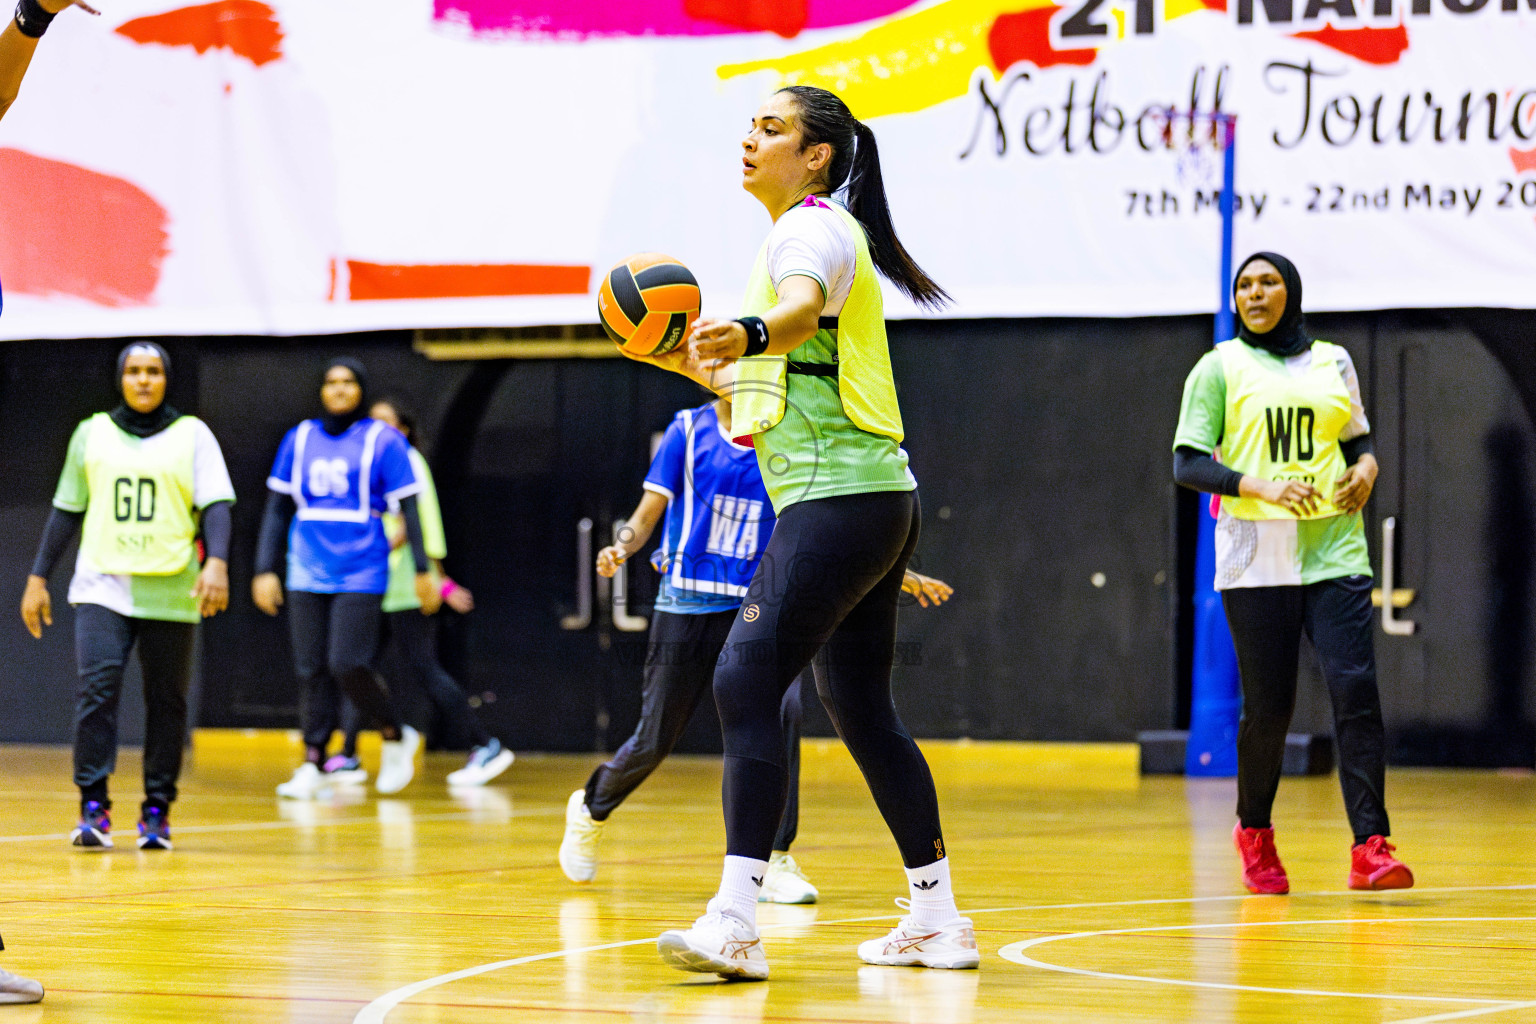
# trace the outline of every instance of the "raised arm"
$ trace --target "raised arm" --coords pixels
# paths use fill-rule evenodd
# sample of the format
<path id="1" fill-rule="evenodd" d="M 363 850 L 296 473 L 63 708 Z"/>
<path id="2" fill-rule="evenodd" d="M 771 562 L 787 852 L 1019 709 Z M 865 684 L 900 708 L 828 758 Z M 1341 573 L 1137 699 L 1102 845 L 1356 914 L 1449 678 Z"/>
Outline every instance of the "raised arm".
<path id="1" fill-rule="evenodd" d="M 753 332 L 760 330 L 766 335 L 767 346 L 754 354 L 782 355 L 793 351 L 817 333 L 821 314 L 827 301 L 820 284 L 812 277 L 796 274 L 784 279 L 778 287 L 778 302 L 759 317 L 746 318 Z M 748 352 L 749 327 L 740 320 L 702 319 L 695 322 L 690 338 L 692 356 L 702 365 L 708 366 L 717 361 L 740 358 Z M 761 344 L 762 334 L 756 340 Z"/>
<path id="2" fill-rule="evenodd" d="M 602 548 L 597 557 L 596 568 L 600 575 L 612 577 L 619 566 L 646 544 L 667 507 L 667 499 L 659 493 L 648 489 L 620 532 L 618 543 Z"/>
<path id="3" fill-rule="evenodd" d="M 79 0 L 21 0 L 15 17 L 7 23 L 0 33 L 0 118 L 16 100 L 23 79 L 29 67 L 39 39 L 55 15 L 70 6 L 77 6 L 93 15 L 100 13 Z"/>

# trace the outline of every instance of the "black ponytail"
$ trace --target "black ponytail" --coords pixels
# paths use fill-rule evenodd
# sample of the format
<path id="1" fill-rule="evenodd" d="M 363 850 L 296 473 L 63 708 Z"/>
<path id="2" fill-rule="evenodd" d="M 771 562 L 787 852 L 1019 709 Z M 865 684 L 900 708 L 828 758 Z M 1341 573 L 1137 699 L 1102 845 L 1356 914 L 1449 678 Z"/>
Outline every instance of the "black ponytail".
<path id="1" fill-rule="evenodd" d="M 847 208 L 864 229 L 875 267 L 917 304 L 933 310 L 950 302 L 950 296 L 917 265 L 897 237 L 886 197 L 876 141 L 871 128 L 855 119 L 844 101 L 830 91 L 810 86 L 788 86 L 778 91 L 791 93 L 797 104 L 804 148 L 827 142 L 833 151 L 827 170 L 827 184 L 833 193 L 847 185 Z"/>

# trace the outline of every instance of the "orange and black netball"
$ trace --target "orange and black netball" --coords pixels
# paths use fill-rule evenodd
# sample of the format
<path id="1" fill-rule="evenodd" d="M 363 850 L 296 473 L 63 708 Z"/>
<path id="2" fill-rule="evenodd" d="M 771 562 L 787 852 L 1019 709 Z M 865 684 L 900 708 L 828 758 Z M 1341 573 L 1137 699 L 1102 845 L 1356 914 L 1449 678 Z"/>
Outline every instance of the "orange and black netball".
<path id="1" fill-rule="evenodd" d="M 604 331 L 622 350 L 635 355 L 661 355 L 677 347 L 687 335 L 688 327 L 699 315 L 701 303 L 699 286 L 692 273 L 679 261 L 660 253 L 642 253 L 631 256 L 611 269 L 603 279 L 598 295 L 598 312 Z"/>

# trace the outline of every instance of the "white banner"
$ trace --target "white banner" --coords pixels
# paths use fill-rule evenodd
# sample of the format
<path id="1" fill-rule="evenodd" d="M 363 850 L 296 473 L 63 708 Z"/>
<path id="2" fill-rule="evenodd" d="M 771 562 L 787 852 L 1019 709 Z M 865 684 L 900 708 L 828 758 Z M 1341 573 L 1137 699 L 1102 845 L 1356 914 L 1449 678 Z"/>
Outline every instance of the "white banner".
<path id="1" fill-rule="evenodd" d="M 237 0 L 177 8 L 143 0 L 101 0 L 101 19 L 66 10 L 42 41 L 20 98 L 0 126 L 0 338 L 327 332 L 387 327 L 500 326 L 595 322 L 595 280 L 628 252 L 666 251 L 695 270 L 708 312 L 734 311 L 768 216 L 740 187 L 739 142 L 760 100 L 784 82 L 834 88 L 876 132 L 896 224 L 910 252 L 957 299 L 950 316 L 1133 315 L 1212 311 L 1218 299 L 1218 185 L 1164 145 L 1156 110 L 1172 106 L 1237 114 L 1237 251 L 1280 250 L 1300 266 L 1311 310 L 1441 306 L 1536 306 L 1536 0 L 1229 0 L 1080 0 L 1061 8 L 1036 0 Z M 915 313 L 889 289 L 891 316 Z"/>

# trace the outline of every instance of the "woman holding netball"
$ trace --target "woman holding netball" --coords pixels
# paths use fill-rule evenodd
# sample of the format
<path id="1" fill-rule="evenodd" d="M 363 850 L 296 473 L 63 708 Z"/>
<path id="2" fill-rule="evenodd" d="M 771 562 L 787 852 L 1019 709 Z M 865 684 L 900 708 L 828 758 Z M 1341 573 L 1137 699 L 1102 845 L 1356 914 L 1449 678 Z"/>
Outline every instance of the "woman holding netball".
<path id="1" fill-rule="evenodd" d="M 372 667 L 382 627 L 382 604 L 388 581 L 390 548 L 381 516 L 396 507 L 403 517 L 415 570 L 414 585 L 424 615 L 438 610 L 442 599 L 432 578 L 415 497 L 422 487 L 411 466 L 408 441 L 395 429 L 366 415 L 366 374 L 360 362 L 346 357 L 330 360 L 321 381 L 322 416 L 299 423 L 283 437 L 268 482 L 269 496 L 259 536 L 252 590 L 254 603 L 267 615 L 277 615 L 284 598 L 280 570 L 285 542 L 290 629 L 295 669 L 301 687 L 306 758 L 290 780 L 277 787 L 280 797 L 306 798 L 322 790 L 326 746 L 338 720 L 338 687 L 383 735 L 381 765 L 375 786 L 380 793 L 397 793 L 411 781 L 421 734 L 402 723 L 384 683 Z"/>
<path id="2" fill-rule="evenodd" d="M 895 711 L 890 688 L 898 603 L 906 567 L 918 539 L 920 516 L 890 364 L 877 270 L 922 306 L 940 306 L 949 296 L 915 264 L 896 236 L 886 201 L 875 137 L 835 94 L 797 85 L 775 93 L 757 110 L 743 145 L 743 185 L 767 210 L 774 223 L 749 279 L 742 319 L 695 321 L 686 354 L 671 353 L 651 361 L 699 379 L 734 363 L 713 385 L 733 395 L 733 436 L 751 437 L 778 522 L 728 637 L 714 683 L 725 744 L 723 795 L 728 847 L 719 892 L 691 928 L 666 932 L 658 940 L 663 960 L 680 969 L 759 979 L 769 975 L 756 924 L 756 902 L 787 790 L 778 701 L 792 681 L 813 658 L 818 693 L 863 774 L 900 850 L 909 883 L 910 911 L 887 936 L 862 943 L 858 956 L 876 964 L 972 969 L 980 964 L 972 926 L 955 908 L 933 781 L 927 763 Z M 846 207 L 831 197 L 847 185 Z"/>
<path id="3" fill-rule="evenodd" d="M 1310 337 L 1301 312 L 1302 284 L 1295 266 L 1283 256 L 1260 251 L 1239 266 L 1233 290 L 1241 323 L 1238 337 L 1220 344 L 1200 360 L 1186 381 L 1175 443 L 1174 476 L 1181 485 L 1222 496 L 1216 538 L 1216 575 L 1239 664 L 1244 705 L 1238 735 L 1238 821 L 1234 830 L 1246 888 L 1257 894 L 1286 894 L 1290 884 L 1275 847 L 1271 813 L 1296 692 L 1300 635 L 1304 629 L 1317 651 L 1332 700 L 1344 803 L 1354 837 L 1348 886 L 1356 890 L 1412 887 L 1414 875 L 1393 854 L 1384 796 L 1384 738 L 1372 639 L 1371 573 L 1361 513 L 1378 473 L 1354 366 L 1345 348 Z"/>

